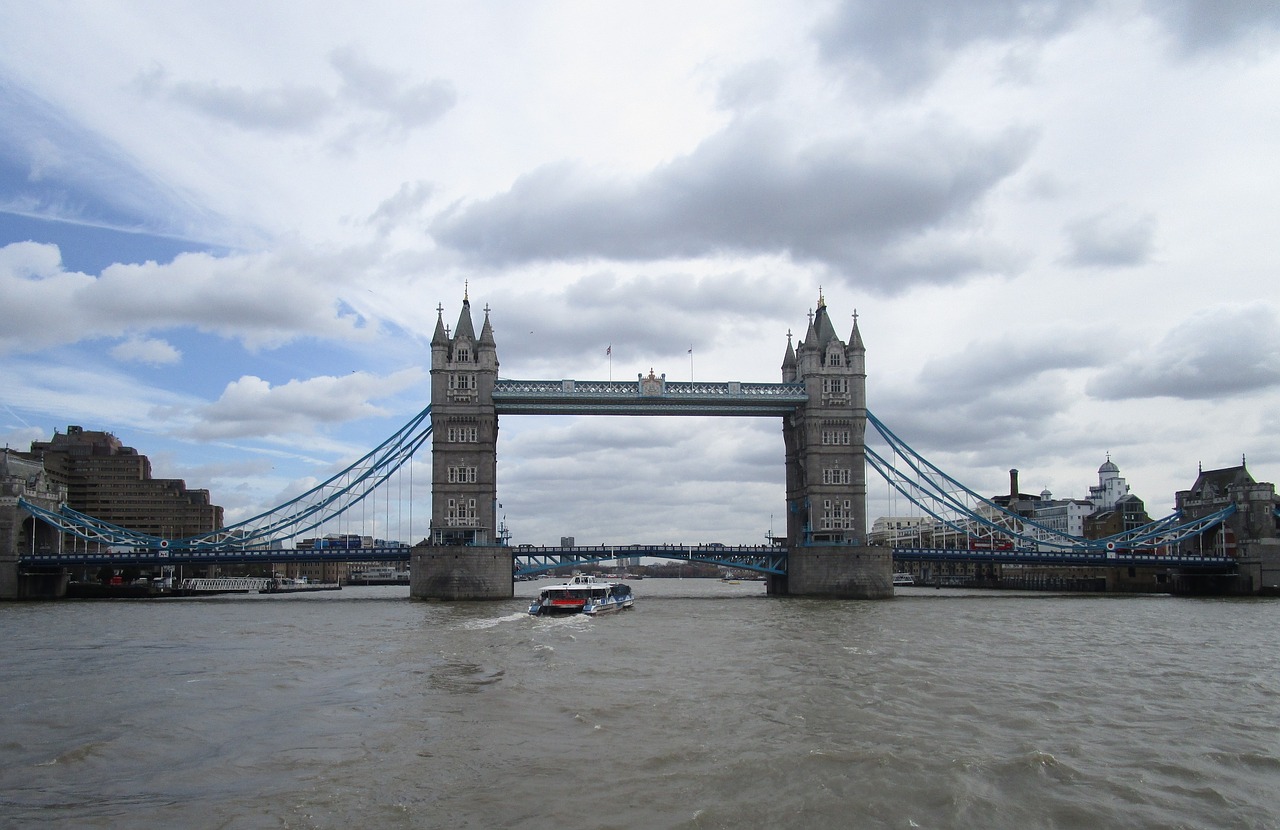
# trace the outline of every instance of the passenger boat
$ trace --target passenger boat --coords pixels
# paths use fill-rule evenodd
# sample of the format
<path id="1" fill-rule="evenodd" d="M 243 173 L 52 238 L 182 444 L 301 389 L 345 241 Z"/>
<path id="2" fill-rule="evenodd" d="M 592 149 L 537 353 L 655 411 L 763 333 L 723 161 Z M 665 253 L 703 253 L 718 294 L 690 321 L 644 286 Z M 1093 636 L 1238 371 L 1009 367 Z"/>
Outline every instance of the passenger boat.
<path id="1" fill-rule="evenodd" d="M 398 585 L 408 585 L 410 581 L 410 575 L 408 571 L 400 571 L 392 567 L 379 566 L 367 568 L 361 571 L 355 571 L 349 574 L 347 581 L 349 585 L 375 586 Z"/>
<path id="2" fill-rule="evenodd" d="M 630 586 L 624 583 L 598 580 L 592 575 L 574 575 L 570 582 L 544 587 L 530 605 L 529 611 L 530 615 L 575 614 L 595 615 L 632 608 L 634 601 Z"/>
<path id="3" fill-rule="evenodd" d="M 915 584 L 913 575 L 908 572 L 898 572 L 893 574 L 892 584 L 895 586 L 912 586 Z"/>

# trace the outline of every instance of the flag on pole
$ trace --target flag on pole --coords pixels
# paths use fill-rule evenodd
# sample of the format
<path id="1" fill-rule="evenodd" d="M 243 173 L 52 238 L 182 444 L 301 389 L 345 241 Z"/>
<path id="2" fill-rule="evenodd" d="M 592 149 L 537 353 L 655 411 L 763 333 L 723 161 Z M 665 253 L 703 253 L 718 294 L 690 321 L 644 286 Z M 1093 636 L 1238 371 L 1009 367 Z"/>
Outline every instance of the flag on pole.
<path id="1" fill-rule="evenodd" d="M 611 357 L 611 344 L 607 347 L 606 351 L 606 355 Z"/>

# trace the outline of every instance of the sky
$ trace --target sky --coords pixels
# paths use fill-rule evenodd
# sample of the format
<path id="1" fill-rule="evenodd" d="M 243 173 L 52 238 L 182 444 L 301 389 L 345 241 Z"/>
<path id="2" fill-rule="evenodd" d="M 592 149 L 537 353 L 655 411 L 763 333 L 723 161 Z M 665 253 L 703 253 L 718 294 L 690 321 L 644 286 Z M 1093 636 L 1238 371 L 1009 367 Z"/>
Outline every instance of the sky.
<path id="1" fill-rule="evenodd" d="M 801 338 L 820 295 L 845 338 L 855 314 L 867 349 L 868 407 L 905 442 L 978 493 L 1007 494 L 1010 468 L 1020 469 L 1021 490 L 1083 499 L 1108 455 L 1153 517 L 1165 516 L 1199 471 L 1246 463 L 1257 480 L 1280 479 L 1280 242 L 1280 6 L 1270 0 L 878 0 L 801 4 L 780 2 L 210 3 L 5 3 L 0 66 L 0 436 L 18 450 L 71 425 L 110 432 L 151 458 L 154 474 L 208 490 L 233 523 L 299 494 L 369 451 L 429 404 L 429 343 L 438 312 L 453 327 L 468 295 L 477 328 L 488 306 L 503 379 L 624 379 L 651 370 L 675 380 L 779 382 L 788 333 Z M 505 416 L 498 447 L 498 497 L 514 543 L 760 542 L 785 527 L 781 425 L 774 419 Z M 365 532 L 408 541 L 426 536 L 431 460 L 425 453 L 361 522 Z M 917 513 L 872 476 L 868 515 Z"/>

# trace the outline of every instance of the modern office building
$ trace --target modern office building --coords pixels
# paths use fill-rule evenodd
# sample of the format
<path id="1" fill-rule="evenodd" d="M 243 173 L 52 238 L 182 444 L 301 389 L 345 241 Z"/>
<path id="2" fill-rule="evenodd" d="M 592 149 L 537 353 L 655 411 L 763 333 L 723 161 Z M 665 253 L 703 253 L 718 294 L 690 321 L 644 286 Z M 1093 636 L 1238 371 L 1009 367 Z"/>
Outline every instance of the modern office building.
<path id="1" fill-rule="evenodd" d="M 81 426 L 69 426 L 65 434 L 55 432 L 53 440 L 32 442 L 28 457 L 42 462 L 49 481 L 66 488 L 68 507 L 127 529 L 168 539 L 180 539 L 208 532 L 223 526 L 223 508 L 210 503 L 209 490 L 187 488 L 181 479 L 153 479 L 149 459 L 108 432 L 84 430 Z"/>

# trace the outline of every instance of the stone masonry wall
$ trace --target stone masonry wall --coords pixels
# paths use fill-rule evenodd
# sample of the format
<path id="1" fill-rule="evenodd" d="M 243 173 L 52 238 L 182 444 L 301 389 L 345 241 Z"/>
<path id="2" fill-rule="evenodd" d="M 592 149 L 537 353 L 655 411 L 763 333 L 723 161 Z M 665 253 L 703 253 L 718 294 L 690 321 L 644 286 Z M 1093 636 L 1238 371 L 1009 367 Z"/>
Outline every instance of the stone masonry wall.
<path id="1" fill-rule="evenodd" d="M 510 549 L 499 546 L 436 546 L 418 545 L 411 553 L 410 597 L 417 599 L 456 600 L 500 600 L 514 598 L 513 553 Z"/>
<path id="2" fill-rule="evenodd" d="M 791 548 L 788 555 L 787 593 L 791 596 L 825 597 L 847 599 L 874 599 L 891 598 L 894 594 L 892 582 L 893 566 L 891 551 L 887 548 L 838 545 L 834 546 L 796 546 Z"/>

